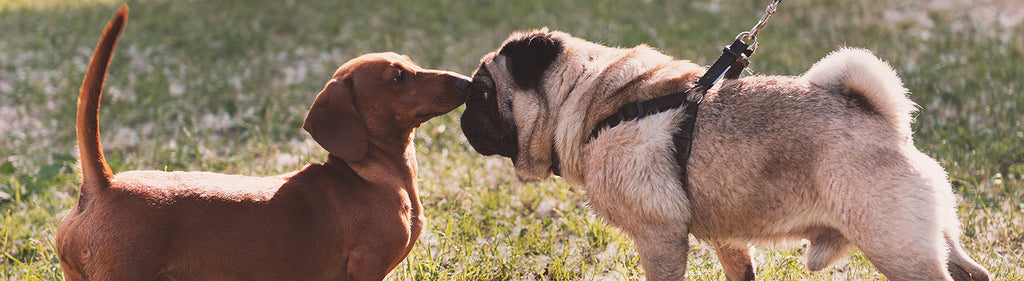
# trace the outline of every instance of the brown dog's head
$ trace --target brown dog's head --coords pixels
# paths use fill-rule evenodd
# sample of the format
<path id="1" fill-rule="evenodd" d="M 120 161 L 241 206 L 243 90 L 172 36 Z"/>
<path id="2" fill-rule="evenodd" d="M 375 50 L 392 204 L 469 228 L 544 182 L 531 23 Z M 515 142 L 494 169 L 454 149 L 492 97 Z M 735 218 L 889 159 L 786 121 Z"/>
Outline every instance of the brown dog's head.
<path id="1" fill-rule="evenodd" d="M 393 53 L 374 53 L 364 55 L 351 60 L 339 67 L 331 79 L 317 96 L 306 117 L 303 127 L 317 142 L 331 154 L 350 162 L 358 162 L 365 158 L 369 139 L 407 138 L 411 131 L 427 120 L 446 113 L 461 105 L 466 99 L 465 89 L 469 82 L 467 77 L 452 72 L 422 69 L 406 56 Z"/>

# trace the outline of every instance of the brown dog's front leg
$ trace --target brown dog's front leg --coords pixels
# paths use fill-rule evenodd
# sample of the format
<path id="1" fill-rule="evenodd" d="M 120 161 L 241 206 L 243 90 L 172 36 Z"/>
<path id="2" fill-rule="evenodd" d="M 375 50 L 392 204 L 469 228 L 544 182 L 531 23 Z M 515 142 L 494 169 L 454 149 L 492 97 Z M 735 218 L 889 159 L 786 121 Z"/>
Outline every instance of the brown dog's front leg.
<path id="1" fill-rule="evenodd" d="M 752 281 L 755 277 L 754 270 L 752 264 L 749 247 L 735 247 L 725 245 L 714 240 L 712 243 L 716 254 L 726 274 L 730 280 L 737 281 Z"/>
<path id="2" fill-rule="evenodd" d="M 380 255 L 371 255 L 373 254 L 363 255 L 354 254 L 349 257 L 347 265 L 347 275 L 345 280 L 350 281 L 376 281 L 383 280 L 390 271 L 391 270 L 388 266 L 389 261 L 382 259 Z"/>

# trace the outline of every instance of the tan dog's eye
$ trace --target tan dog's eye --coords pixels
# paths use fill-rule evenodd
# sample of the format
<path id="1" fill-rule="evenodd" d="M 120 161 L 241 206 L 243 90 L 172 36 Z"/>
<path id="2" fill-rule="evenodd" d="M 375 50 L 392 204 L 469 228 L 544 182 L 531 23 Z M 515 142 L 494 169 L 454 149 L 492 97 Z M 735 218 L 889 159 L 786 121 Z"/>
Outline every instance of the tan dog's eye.
<path id="1" fill-rule="evenodd" d="M 488 77 L 484 76 L 479 76 L 474 78 L 473 82 L 470 86 L 480 92 L 480 94 L 483 99 L 486 100 L 493 94 L 491 89 L 495 89 L 492 81 Z"/>
<path id="2" fill-rule="evenodd" d="M 392 82 L 399 83 L 403 82 L 406 78 L 407 74 L 403 69 L 398 69 L 397 73 L 396 74 L 392 79 Z"/>

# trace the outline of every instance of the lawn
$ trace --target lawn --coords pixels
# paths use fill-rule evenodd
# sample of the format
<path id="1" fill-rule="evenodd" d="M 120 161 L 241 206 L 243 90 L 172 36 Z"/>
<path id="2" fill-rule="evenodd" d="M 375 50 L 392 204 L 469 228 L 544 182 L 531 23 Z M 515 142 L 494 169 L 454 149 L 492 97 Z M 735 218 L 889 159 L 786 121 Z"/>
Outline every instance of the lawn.
<path id="1" fill-rule="evenodd" d="M 713 0 L 701 1 L 528 0 L 524 1 L 294 1 L 257 1 L 150 0 L 128 2 L 132 12 L 109 72 L 99 120 L 105 152 L 115 172 L 138 169 L 210 171 L 271 176 L 324 160 L 326 155 L 301 129 L 304 114 L 337 65 L 365 52 L 392 51 L 406 54 L 422 66 L 470 74 L 484 54 L 495 49 L 511 31 L 546 26 L 611 46 L 630 46 L 645 43 L 676 57 L 710 65 L 723 45 L 755 22 L 768 1 Z M 843 46 L 868 48 L 893 65 L 920 106 L 914 125 L 916 145 L 945 166 L 956 191 L 966 250 L 993 273 L 996 280 L 1024 280 L 1024 34 L 1024 15 L 1014 0 L 805 1 L 785 1 L 759 37 L 760 45 L 747 74 L 799 75 L 827 53 Z M 468 145 L 457 123 L 462 108 L 425 124 L 416 132 L 421 194 L 429 226 L 410 255 L 387 279 L 392 280 L 629 280 L 643 276 L 636 253 L 628 237 L 589 213 L 581 190 L 556 179 L 522 183 L 513 176 L 510 160 L 477 155 Z M 52 240 L 57 224 L 77 199 L 78 176 L 74 132 L 75 100 L 87 62 L 104 25 L 121 2 L 106 0 L 0 0 L 0 280 L 62 280 Z M 800 247 L 758 250 L 754 262 L 761 280 L 877 280 L 883 278 L 857 250 L 822 272 L 807 272 Z M 726 279 L 709 245 L 692 240 L 688 277 L 696 281 Z"/>

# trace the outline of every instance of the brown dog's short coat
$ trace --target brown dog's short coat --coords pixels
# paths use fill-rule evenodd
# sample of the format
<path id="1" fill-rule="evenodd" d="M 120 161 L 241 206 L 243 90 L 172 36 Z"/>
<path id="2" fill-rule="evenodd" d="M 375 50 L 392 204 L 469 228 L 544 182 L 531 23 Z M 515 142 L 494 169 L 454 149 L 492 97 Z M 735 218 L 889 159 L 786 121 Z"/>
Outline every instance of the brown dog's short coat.
<path id="1" fill-rule="evenodd" d="M 79 96 L 77 124 L 83 179 L 79 201 L 59 225 L 56 240 L 59 259 L 67 280 L 380 280 L 404 259 L 414 244 L 423 226 L 420 202 L 417 196 L 415 153 L 412 146 L 413 130 L 429 119 L 457 108 L 466 97 L 455 86 L 467 83 L 467 78 L 454 73 L 421 69 L 404 56 L 391 53 L 369 54 L 354 59 L 341 66 L 317 97 L 305 120 L 304 129 L 331 154 L 325 164 L 312 164 L 296 172 L 276 177 L 253 177 L 202 172 L 130 171 L 113 175 L 105 161 L 100 147 L 97 120 L 100 94 L 107 65 L 126 18 L 127 7 L 122 7 L 108 26 L 94 54 Z"/>

